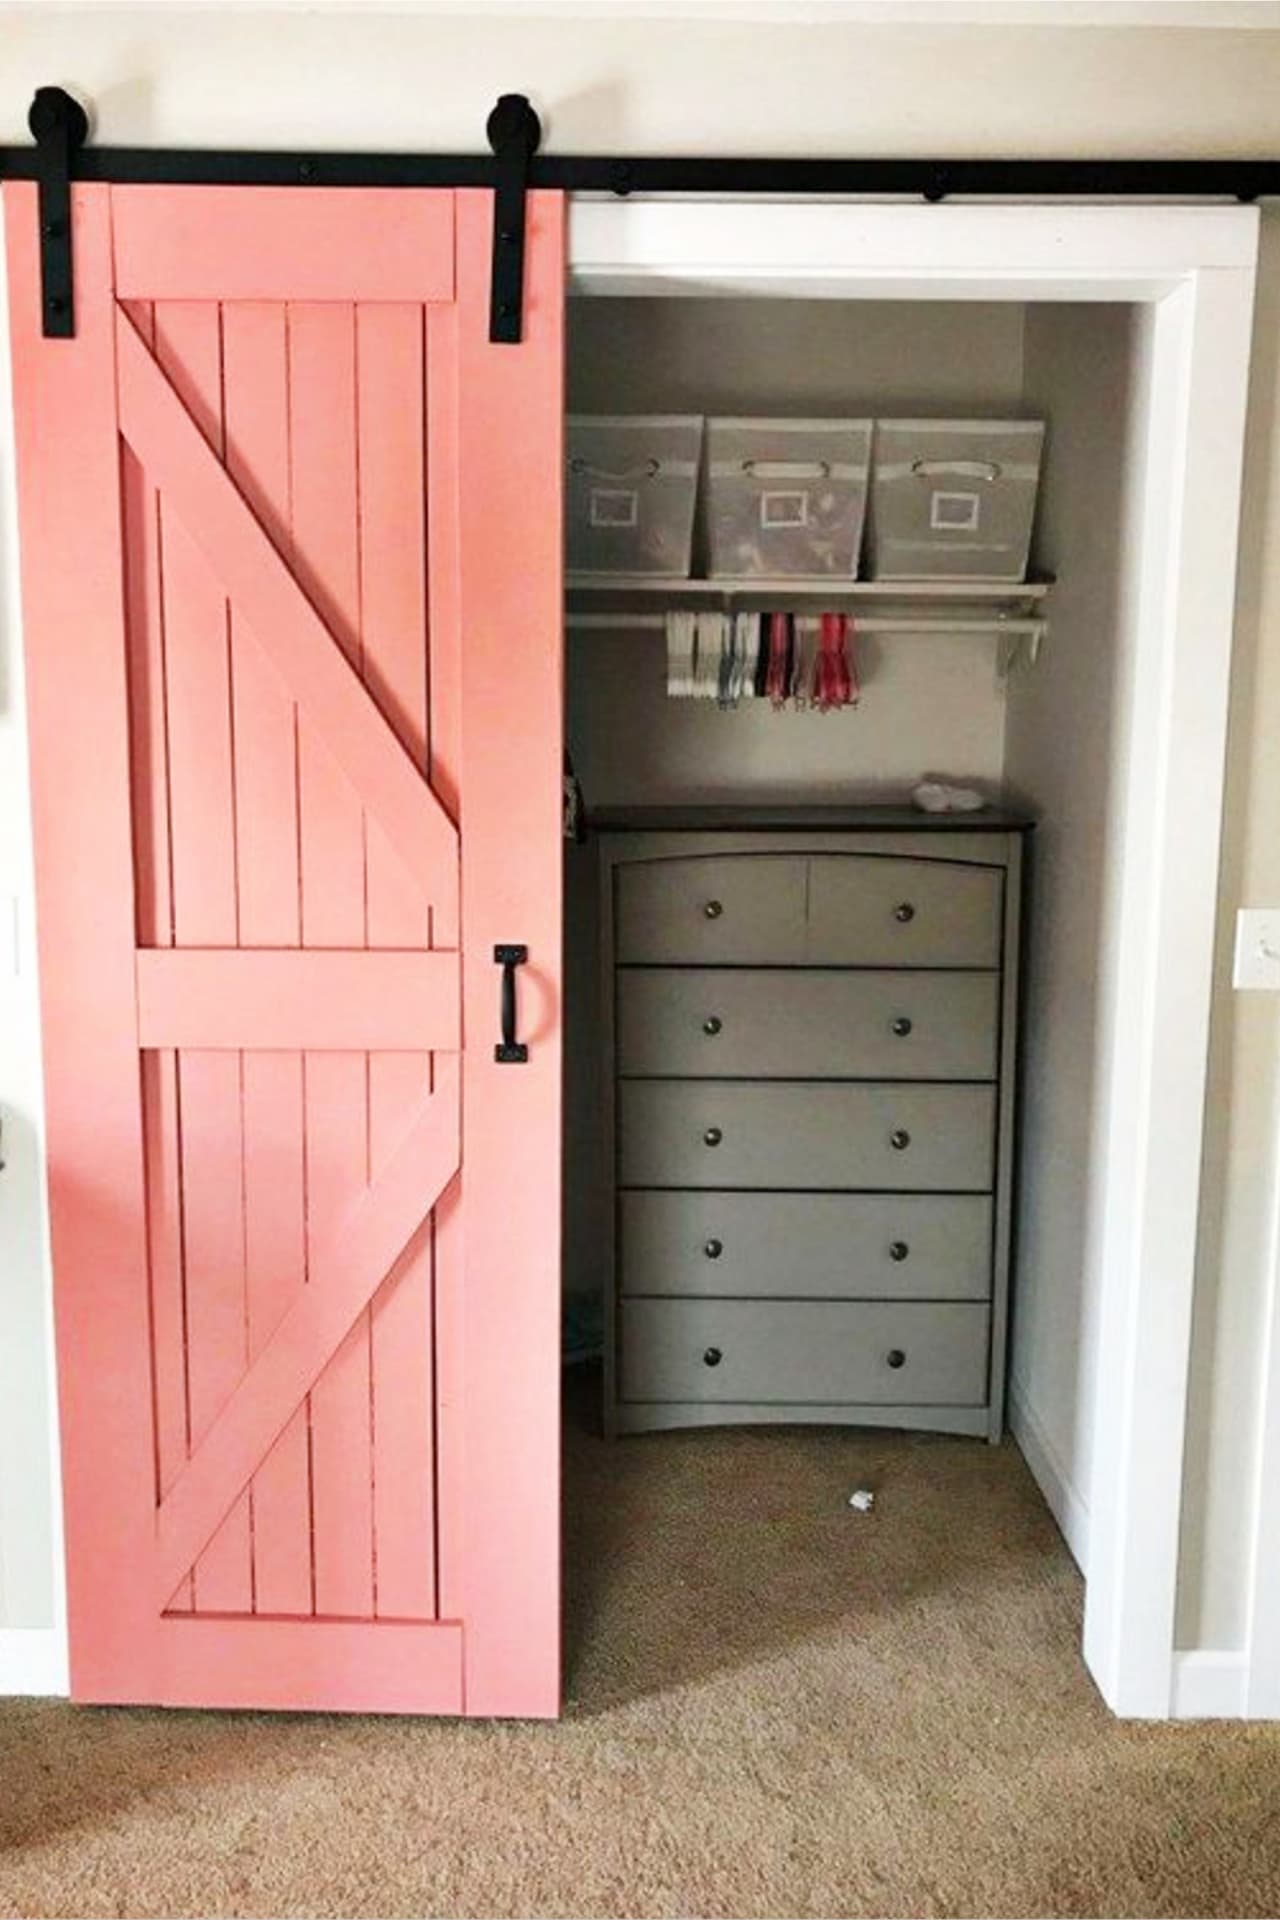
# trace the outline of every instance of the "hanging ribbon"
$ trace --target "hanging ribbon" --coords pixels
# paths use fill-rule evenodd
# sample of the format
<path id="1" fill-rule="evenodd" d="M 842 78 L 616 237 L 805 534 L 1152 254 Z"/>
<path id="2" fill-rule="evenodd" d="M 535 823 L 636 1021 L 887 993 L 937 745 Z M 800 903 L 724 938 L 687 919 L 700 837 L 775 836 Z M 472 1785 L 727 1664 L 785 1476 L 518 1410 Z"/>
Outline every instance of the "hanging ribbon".
<path id="1" fill-rule="evenodd" d="M 781 709 L 789 696 L 794 647 L 791 616 L 784 612 L 774 612 L 769 617 L 769 646 L 765 692 L 775 709 Z"/>
<path id="2" fill-rule="evenodd" d="M 671 611 L 666 617 L 668 695 L 714 701 L 723 710 L 734 710 L 742 699 L 764 698 L 778 711 L 791 702 L 799 711 L 810 707 L 821 712 L 858 705 L 860 698 L 853 618 L 844 612 L 798 615 L 780 610 L 767 614 Z"/>
<path id="3" fill-rule="evenodd" d="M 860 693 L 850 649 L 852 622 L 847 614 L 835 612 L 821 615 L 820 643 L 815 686 L 815 703 L 822 711 L 857 704 Z"/>

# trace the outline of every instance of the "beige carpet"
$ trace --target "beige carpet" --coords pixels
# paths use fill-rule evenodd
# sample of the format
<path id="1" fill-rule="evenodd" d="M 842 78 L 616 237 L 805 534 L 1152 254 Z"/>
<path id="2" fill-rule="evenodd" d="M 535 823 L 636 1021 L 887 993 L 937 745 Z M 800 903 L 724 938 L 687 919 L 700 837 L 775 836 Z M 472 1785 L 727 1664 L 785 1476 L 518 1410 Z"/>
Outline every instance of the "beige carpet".
<path id="1" fill-rule="evenodd" d="M 568 1446 L 568 1710 L 559 1727 L 73 1710 L 51 1702 L 0 1704 L 0 1910 L 20 1915 L 413 1915 L 1276 1914 L 1280 1909 L 1280 1728 L 1120 1726 L 1103 1711 L 1078 1659 L 1081 1584 L 1014 1448 L 860 1433 L 751 1431 L 599 1442 L 576 1421 Z M 879 1493 L 874 1515 L 851 1515 L 846 1492 L 868 1480 Z"/>

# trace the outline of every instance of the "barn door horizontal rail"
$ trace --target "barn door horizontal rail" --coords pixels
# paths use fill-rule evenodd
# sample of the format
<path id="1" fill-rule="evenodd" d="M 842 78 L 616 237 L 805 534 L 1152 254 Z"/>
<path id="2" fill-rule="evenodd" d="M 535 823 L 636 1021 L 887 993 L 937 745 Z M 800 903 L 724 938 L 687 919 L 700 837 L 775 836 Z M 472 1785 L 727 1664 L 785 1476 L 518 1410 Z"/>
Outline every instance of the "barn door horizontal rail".
<path id="1" fill-rule="evenodd" d="M 545 154 L 538 151 L 541 123 L 524 95 L 502 95 L 488 121 L 491 154 L 437 154 L 99 147 L 72 139 L 65 142 L 66 180 L 134 184 L 413 188 L 484 187 L 495 192 L 494 281 L 489 337 L 498 342 L 517 342 L 521 334 L 525 195 L 538 187 L 570 193 L 890 197 L 940 202 L 949 198 L 1203 200 L 1251 201 L 1280 195 L 1280 158 L 1183 159 L 631 156 Z M 37 145 L 0 147 L 0 179 L 47 181 L 60 177 L 62 155 L 37 137 Z M 82 111 L 73 97 L 56 88 L 41 88 L 46 117 L 56 106 L 63 120 Z M 70 331 L 70 315 L 59 330 Z"/>

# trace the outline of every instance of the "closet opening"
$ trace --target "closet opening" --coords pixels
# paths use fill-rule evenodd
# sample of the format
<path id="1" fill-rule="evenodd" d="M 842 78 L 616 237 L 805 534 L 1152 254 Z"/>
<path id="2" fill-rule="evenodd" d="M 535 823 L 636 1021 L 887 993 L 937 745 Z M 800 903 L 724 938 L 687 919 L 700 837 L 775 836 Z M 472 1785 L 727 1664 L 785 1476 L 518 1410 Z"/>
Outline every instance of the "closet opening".
<path id="1" fill-rule="evenodd" d="M 1131 1210 L 1151 1091 L 1121 1059 L 1149 951 L 1134 930 L 1142 780 L 1164 835 L 1168 822 L 1154 707 L 1181 624 L 1175 593 L 1157 622 L 1151 600 L 1187 503 L 1188 404 L 1169 382 L 1173 309 L 1133 283 L 1077 289 L 983 276 L 961 257 L 918 290 L 903 267 L 855 289 L 784 269 L 671 270 L 600 246 L 569 301 L 567 394 L 570 420 L 704 421 L 688 579 L 611 578 L 577 568 L 572 497 L 566 599 L 566 745 L 583 815 L 565 856 L 565 1287 L 568 1669 L 640 1695 L 730 1664 L 775 1657 L 802 1672 L 814 1645 L 837 1629 L 871 1662 L 901 1658 L 914 1621 L 926 1659 L 935 1608 L 953 1639 L 1024 1627 L 1078 1644 L 1117 1711 L 1167 1712 L 1172 1633 L 1162 1680 L 1110 1667 L 1133 1593 L 1101 1512 L 1120 1419 L 1107 1331 L 1117 1313 L 1116 1238 L 1128 1233 L 1128 1285 L 1144 1256 Z M 724 495 L 714 500 L 715 422 L 870 422 L 869 513 L 852 582 L 838 559 L 819 585 L 766 572 L 724 588 Z M 890 516 L 875 460 L 902 422 L 930 422 L 951 478 L 932 476 L 935 545 L 963 520 L 986 467 L 1012 469 L 1009 423 L 1044 423 L 1029 556 L 999 583 L 926 553 L 918 582 L 884 576 Z M 779 697 L 733 658 L 736 614 L 759 614 L 765 638 L 784 609 L 804 674 Z M 766 437 L 759 458 L 780 492 L 800 491 L 825 457 L 810 441 L 793 458 Z M 688 684 L 688 630 L 728 649 L 714 689 Z M 912 807 L 922 781 L 977 792 L 982 810 L 941 815 Z M 1220 791 L 1222 667 L 1204 719 L 1204 763 Z M 1212 604 L 1229 619 L 1235 509 L 1228 501 Z M 1212 928 L 1216 854 L 1199 870 L 1198 939 Z M 570 458 L 625 477 L 626 457 L 602 455 L 570 434 Z M 1195 1155 L 1203 1097 L 1203 1055 L 1189 1063 Z M 842 661 L 841 698 L 820 698 L 826 648 Z M 989 448 L 945 436 L 986 423 Z"/>

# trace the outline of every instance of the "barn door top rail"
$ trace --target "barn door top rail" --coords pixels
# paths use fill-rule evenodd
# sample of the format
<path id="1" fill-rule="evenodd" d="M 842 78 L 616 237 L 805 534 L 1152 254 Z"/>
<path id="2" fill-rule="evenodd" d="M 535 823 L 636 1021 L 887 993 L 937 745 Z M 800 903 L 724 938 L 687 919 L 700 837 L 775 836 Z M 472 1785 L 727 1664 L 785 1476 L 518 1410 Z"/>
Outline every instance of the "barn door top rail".
<path id="1" fill-rule="evenodd" d="M 488 187 L 496 192 L 490 340 L 512 344 L 521 338 L 525 194 L 542 187 L 570 193 L 894 197 L 940 202 L 948 198 L 1231 200 L 1247 203 L 1280 194 L 1280 158 L 1059 158 L 763 157 L 558 155 L 540 153 L 541 123 L 524 95 L 502 95 L 488 120 L 491 154 L 396 153 L 99 147 L 86 144 L 83 109 L 64 89 L 39 88 L 28 119 L 36 145 L 0 147 L 0 178 L 40 182 L 46 298 L 68 303 L 45 311 L 46 332 L 67 335 L 73 330 L 70 235 L 45 231 L 44 206 L 53 206 L 68 182 L 316 187 Z"/>

